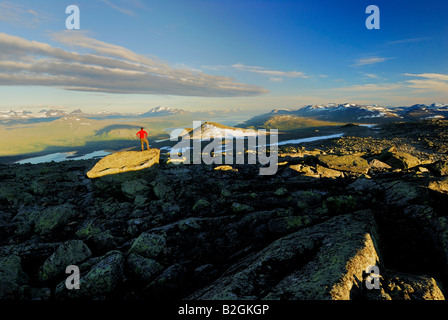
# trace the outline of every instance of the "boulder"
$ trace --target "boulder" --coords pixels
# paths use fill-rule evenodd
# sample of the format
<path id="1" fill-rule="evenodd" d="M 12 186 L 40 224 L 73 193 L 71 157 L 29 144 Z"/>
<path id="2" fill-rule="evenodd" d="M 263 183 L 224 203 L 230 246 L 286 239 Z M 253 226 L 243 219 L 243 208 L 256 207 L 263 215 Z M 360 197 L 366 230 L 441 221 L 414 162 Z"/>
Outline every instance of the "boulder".
<path id="1" fill-rule="evenodd" d="M 380 154 L 379 159 L 389 165 L 394 169 L 401 169 L 406 170 L 417 166 L 421 164 L 420 160 L 416 157 L 408 153 L 399 151 L 394 147 L 387 149 L 382 151 L 381 156 Z"/>
<path id="2" fill-rule="evenodd" d="M 320 163 L 325 166 L 331 169 L 342 171 L 357 173 L 363 174 L 367 174 L 370 168 L 370 167 L 366 159 L 353 155 L 344 155 L 340 156 L 334 155 L 320 155 L 316 157 Z"/>
<path id="3" fill-rule="evenodd" d="M 123 275 L 124 258 L 122 253 L 116 250 L 109 252 L 99 259 L 84 276 L 81 273 L 79 284 L 80 288 L 75 290 L 67 290 L 65 280 L 57 285 L 55 292 L 56 299 L 77 298 L 103 299 L 113 292 L 122 279 Z"/>
<path id="4" fill-rule="evenodd" d="M 420 198 L 422 194 L 418 187 L 411 182 L 403 181 L 396 181 L 392 182 L 383 184 L 384 190 L 384 200 L 387 205 L 396 206 L 407 206 L 415 202 Z"/>
<path id="5" fill-rule="evenodd" d="M 344 177 L 344 176 L 343 172 L 336 170 L 331 169 L 318 165 L 316 165 L 316 170 L 318 174 L 319 174 L 321 178 L 340 178 Z"/>
<path id="6" fill-rule="evenodd" d="M 160 151 L 159 149 L 152 149 L 145 151 L 130 151 L 116 152 L 101 159 L 91 170 L 86 173 L 89 178 L 96 178 L 108 175 L 132 171 L 136 171 L 151 167 L 159 163 Z"/>
<path id="7" fill-rule="evenodd" d="M 392 168 L 391 166 L 377 159 L 374 159 L 369 162 L 369 166 L 372 167 L 370 168 L 376 171 L 381 171 L 388 170 Z"/>
<path id="8" fill-rule="evenodd" d="M 448 161 L 437 161 L 437 162 L 431 165 L 431 167 L 435 172 L 436 175 L 441 176 L 447 176 L 448 174 Z"/>
<path id="9" fill-rule="evenodd" d="M 35 225 L 34 230 L 38 233 L 42 235 L 46 235 L 50 233 L 54 230 L 65 225 L 69 220 L 71 218 L 77 215 L 77 213 L 72 206 L 67 204 L 55 206 L 44 209 L 38 218 Z"/>
<path id="10" fill-rule="evenodd" d="M 204 288 L 199 290 L 186 298 L 197 300 L 203 299 L 208 300 L 268 299 L 315 300 L 350 300 L 351 290 L 357 286 L 367 267 L 376 265 L 380 262 L 377 250 L 377 238 L 376 225 L 371 211 L 367 210 L 351 214 L 338 216 L 319 224 L 305 228 L 278 239 L 262 250 L 242 259 L 225 272 L 223 276 Z"/>
<path id="11" fill-rule="evenodd" d="M 434 181 L 429 182 L 428 187 L 431 190 L 444 194 L 448 194 L 448 177 L 441 177 L 443 178 L 439 178 L 432 180 Z"/>
<path id="12" fill-rule="evenodd" d="M 446 300 L 437 282 L 434 278 L 422 275 L 416 275 L 404 273 L 400 273 L 395 271 L 387 271 L 381 274 L 383 280 L 381 284 L 382 289 L 391 297 L 391 300 Z"/>
<path id="13" fill-rule="evenodd" d="M 63 243 L 44 263 L 39 273 L 39 277 L 41 281 L 51 280 L 64 273 L 67 266 L 71 265 L 75 265 L 89 258 L 92 254 L 89 248 L 80 240 L 70 240 Z"/>
<path id="14" fill-rule="evenodd" d="M 128 253 L 135 253 L 147 258 L 155 258 L 162 252 L 166 245 L 166 241 L 165 236 L 160 234 L 148 233 L 144 232 L 134 241 Z"/>
<path id="15" fill-rule="evenodd" d="M 139 280 L 148 283 L 154 280 L 164 269 L 162 265 L 155 260 L 146 258 L 138 254 L 132 253 L 127 257 L 127 268 L 131 275 L 135 276 Z"/>
<path id="16" fill-rule="evenodd" d="M 121 188 L 124 195 L 129 199 L 133 201 L 134 201 L 137 196 L 145 196 L 149 194 L 150 189 L 146 180 L 142 179 L 134 179 L 136 180 L 125 181 L 122 183 Z"/>
<path id="17" fill-rule="evenodd" d="M 28 281 L 28 276 L 23 272 L 21 262 L 21 258 L 16 255 L 12 255 L 0 258 L 0 299 L 11 299 L 17 296 L 19 288 Z"/>

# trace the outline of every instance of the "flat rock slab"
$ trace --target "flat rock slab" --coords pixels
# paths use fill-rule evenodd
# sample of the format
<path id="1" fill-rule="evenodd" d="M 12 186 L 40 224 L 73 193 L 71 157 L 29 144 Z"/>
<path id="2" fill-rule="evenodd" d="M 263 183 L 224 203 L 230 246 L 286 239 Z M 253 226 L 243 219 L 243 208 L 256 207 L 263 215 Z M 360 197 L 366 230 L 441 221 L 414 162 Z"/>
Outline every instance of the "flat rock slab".
<path id="1" fill-rule="evenodd" d="M 331 169 L 342 171 L 358 173 L 364 174 L 368 173 L 370 167 L 367 161 L 359 156 L 351 155 L 335 156 L 337 155 L 321 155 L 317 157 L 320 163 L 327 167 Z"/>
<path id="2" fill-rule="evenodd" d="M 146 151 L 126 151 L 114 153 L 105 157 L 98 162 L 86 175 L 90 178 L 96 178 L 108 175 L 131 171 L 141 170 L 152 166 L 159 163 L 160 151 L 159 149 L 151 149 Z"/>

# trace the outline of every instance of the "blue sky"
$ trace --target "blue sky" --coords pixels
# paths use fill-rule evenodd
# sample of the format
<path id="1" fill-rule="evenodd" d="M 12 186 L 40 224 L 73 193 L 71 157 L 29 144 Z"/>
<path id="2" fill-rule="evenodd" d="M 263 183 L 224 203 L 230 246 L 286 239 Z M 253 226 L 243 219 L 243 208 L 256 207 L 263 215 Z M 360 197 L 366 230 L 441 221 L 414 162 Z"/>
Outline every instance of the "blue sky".
<path id="1" fill-rule="evenodd" d="M 258 112 L 278 108 L 296 109 L 304 105 L 348 102 L 394 106 L 439 102 L 448 103 L 448 3 L 442 0 L 412 1 L 359 0 L 273 1 L 220 0 L 146 1 L 139 0 L 39 1 L 0 1 L 0 109 L 23 109 L 36 110 L 49 107 L 71 109 L 80 108 L 87 113 L 103 110 L 126 112 L 143 112 L 160 105 L 191 110 L 209 110 Z M 66 6 L 76 4 L 80 10 L 80 30 L 66 30 Z M 380 30 L 368 30 L 365 25 L 368 5 L 377 5 L 380 11 Z"/>

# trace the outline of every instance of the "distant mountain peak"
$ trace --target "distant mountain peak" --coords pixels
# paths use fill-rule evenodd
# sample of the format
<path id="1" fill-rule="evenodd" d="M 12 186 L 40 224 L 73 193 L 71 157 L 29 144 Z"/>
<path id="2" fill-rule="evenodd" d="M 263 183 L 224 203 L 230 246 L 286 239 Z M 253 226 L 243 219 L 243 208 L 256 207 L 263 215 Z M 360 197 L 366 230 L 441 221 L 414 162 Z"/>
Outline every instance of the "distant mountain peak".
<path id="1" fill-rule="evenodd" d="M 172 108 L 163 106 L 159 106 L 151 109 L 147 112 L 140 115 L 142 117 L 147 117 L 162 116 L 174 114 L 179 114 L 184 113 L 186 112 L 182 109 Z"/>

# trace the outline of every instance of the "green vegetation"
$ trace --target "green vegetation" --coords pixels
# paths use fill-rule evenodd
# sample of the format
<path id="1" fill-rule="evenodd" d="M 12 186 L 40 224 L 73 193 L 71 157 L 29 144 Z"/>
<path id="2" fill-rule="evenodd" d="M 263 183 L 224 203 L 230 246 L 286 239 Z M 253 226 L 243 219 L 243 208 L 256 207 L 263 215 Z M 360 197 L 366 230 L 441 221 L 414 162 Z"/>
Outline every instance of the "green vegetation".
<path id="1" fill-rule="evenodd" d="M 142 125 L 149 134 L 149 140 L 165 139 L 169 139 L 169 133 L 164 129 L 171 127 L 182 127 L 191 123 L 190 119 L 185 118 L 179 119 L 174 117 L 131 119 L 96 120 L 77 117 L 63 117 L 51 122 L 43 122 L 32 124 L 10 126 L 0 125 L 0 135 L 2 138 L 2 147 L 0 150 L 0 156 L 10 156 L 29 153 L 38 153 L 50 148 L 65 147 L 83 147 L 90 143 L 107 142 L 111 144 L 101 144 L 103 148 L 113 148 L 117 146 L 116 141 L 134 141 L 139 148 L 139 144 L 136 133 Z"/>

